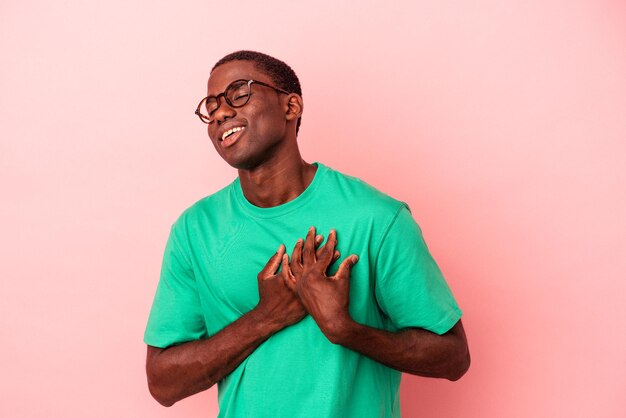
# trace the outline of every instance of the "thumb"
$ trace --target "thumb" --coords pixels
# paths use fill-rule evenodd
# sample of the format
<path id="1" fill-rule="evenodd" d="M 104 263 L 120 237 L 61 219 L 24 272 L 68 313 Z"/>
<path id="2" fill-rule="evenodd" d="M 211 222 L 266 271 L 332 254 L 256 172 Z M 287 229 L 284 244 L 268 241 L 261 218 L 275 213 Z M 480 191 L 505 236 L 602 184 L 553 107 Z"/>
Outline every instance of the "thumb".
<path id="1" fill-rule="evenodd" d="M 283 255 L 285 252 L 285 246 L 281 243 L 278 250 L 268 261 L 265 266 L 259 274 L 258 277 L 260 279 L 267 279 L 273 276 L 276 272 L 281 263 Z"/>
<path id="2" fill-rule="evenodd" d="M 354 265 L 358 262 L 359 258 L 357 255 L 353 254 L 345 259 L 340 265 L 336 273 L 333 277 L 336 281 L 337 280 L 345 278 L 349 278 L 352 269 Z"/>

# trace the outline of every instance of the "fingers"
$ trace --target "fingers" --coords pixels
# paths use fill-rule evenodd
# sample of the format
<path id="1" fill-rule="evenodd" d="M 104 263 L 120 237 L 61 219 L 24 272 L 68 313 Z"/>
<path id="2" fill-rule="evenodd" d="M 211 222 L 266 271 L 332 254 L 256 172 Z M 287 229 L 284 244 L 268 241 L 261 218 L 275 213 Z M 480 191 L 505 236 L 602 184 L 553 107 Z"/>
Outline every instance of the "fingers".
<path id="1" fill-rule="evenodd" d="M 303 264 L 309 264 L 314 263 L 316 259 L 315 252 L 315 227 L 312 226 L 309 230 L 306 237 L 304 244 L 303 254 L 302 258 Z"/>
<path id="2" fill-rule="evenodd" d="M 320 248 L 320 244 L 322 243 L 324 239 L 323 236 L 318 234 L 318 235 L 315 236 L 315 246 L 316 250 L 315 255 L 316 253 L 316 259 L 318 258 L 321 253 L 322 248 Z"/>
<path id="3" fill-rule="evenodd" d="M 296 291 L 296 282 L 295 277 L 292 273 L 289 266 L 289 258 L 287 254 L 283 254 L 282 261 L 282 266 L 281 276 L 284 281 L 285 285 L 293 291 Z"/>
<path id="4" fill-rule="evenodd" d="M 323 263 L 324 268 L 326 268 L 332 263 L 335 252 L 335 248 L 337 243 L 336 231 L 333 229 L 331 229 L 326 243 L 319 252 L 318 260 Z"/>
<path id="5" fill-rule="evenodd" d="M 304 242 L 302 239 L 298 239 L 291 256 L 291 261 L 290 265 L 291 271 L 294 275 L 299 275 L 302 270 L 302 254 Z"/>
<path id="6" fill-rule="evenodd" d="M 358 262 L 359 258 L 357 255 L 353 254 L 345 259 L 340 265 L 339 268 L 334 276 L 331 278 L 335 280 L 345 279 L 349 278 L 352 269 L 354 265 Z"/>
<path id="7" fill-rule="evenodd" d="M 260 279 L 267 279 L 273 276 L 276 272 L 282 261 L 283 257 L 285 253 L 285 246 L 281 243 L 277 251 L 268 261 L 265 266 L 259 274 L 258 277 Z"/>
<path id="8" fill-rule="evenodd" d="M 319 247 L 323 240 L 323 236 L 315 234 L 315 227 L 311 227 L 308 232 L 303 247 L 301 265 L 315 263 L 316 261 L 320 261 L 321 266 L 325 269 L 333 263 L 339 258 L 339 254 L 335 249 L 337 242 L 337 235 L 335 230 L 331 228 L 327 241 L 324 246 Z M 295 257 L 298 244 L 297 243 L 292 256 L 292 267 L 293 265 L 293 260 Z"/>

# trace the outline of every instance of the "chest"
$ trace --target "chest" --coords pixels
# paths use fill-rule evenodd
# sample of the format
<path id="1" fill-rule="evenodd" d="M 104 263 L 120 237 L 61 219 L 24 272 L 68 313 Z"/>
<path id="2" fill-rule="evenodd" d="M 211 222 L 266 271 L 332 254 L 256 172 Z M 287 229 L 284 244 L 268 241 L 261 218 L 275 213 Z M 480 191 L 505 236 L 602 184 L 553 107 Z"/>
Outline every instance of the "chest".
<path id="1" fill-rule="evenodd" d="M 353 268 L 350 283 L 350 311 L 353 317 L 363 323 L 371 323 L 372 312 L 378 311 L 374 295 L 374 285 L 372 273 L 370 269 L 370 247 L 366 229 L 347 223 L 339 225 L 328 225 L 329 221 L 315 220 L 311 223 L 280 221 L 261 221 L 248 219 L 241 222 L 231 223 L 212 233 L 201 234 L 194 244 L 194 272 L 209 334 L 213 334 L 254 308 L 259 300 L 257 276 L 278 248 L 281 243 L 285 245 L 290 256 L 298 239 L 304 238 L 309 226 L 317 224 L 319 233 L 325 236 L 332 226 L 338 233 L 338 249 L 341 254 L 340 259 L 329 268 L 328 274 L 332 274 L 344 258 L 354 253 L 360 256 L 359 263 Z"/>

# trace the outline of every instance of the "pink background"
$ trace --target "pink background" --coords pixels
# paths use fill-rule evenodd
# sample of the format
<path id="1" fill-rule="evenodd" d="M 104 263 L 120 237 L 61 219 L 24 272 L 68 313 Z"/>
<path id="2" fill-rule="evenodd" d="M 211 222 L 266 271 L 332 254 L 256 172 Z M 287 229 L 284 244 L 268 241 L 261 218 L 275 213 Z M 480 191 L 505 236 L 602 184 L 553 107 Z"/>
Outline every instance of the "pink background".
<path id="1" fill-rule="evenodd" d="M 401 386 L 404 417 L 618 417 L 626 413 L 626 336 L 623 311 L 626 288 L 626 169 L 626 6 L 619 1 L 563 0 L 352 2 L 330 1 L 288 4 L 284 2 L 128 1 L 3 1 L 0 5 L 0 156 L 2 277 L 0 281 L 0 417 L 205 417 L 217 414 L 216 388 L 164 409 L 150 398 L 145 381 L 143 331 L 159 274 L 161 258 L 170 225 L 185 207 L 231 182 L 236 173 L 217 156 L 193 110 L 203 96 L 210 66 L 225 54 L 243 48 L 263 51 L 287 61 L 298 73 L 304 88 L 305 111 L 299 138 L 304 157 L 360 177 L 411 206 L 432 251 L 462 307 L 473 360 L 472 369 L 457 383 L 405 375 Z"/>

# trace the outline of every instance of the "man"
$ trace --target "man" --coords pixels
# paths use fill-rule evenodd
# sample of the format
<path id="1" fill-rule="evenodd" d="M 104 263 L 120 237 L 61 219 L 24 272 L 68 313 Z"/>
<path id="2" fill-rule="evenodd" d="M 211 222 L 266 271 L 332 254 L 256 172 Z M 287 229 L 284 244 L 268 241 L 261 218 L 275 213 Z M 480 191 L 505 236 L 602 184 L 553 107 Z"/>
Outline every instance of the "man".
<path id="1" fill-rule="evenodd" d="M 165 252 L 161 276 L 144 338 L 147 345 L 147 373 L 150 392 L 160 403 L 167 406 L 218 383 L 219 417 L 400 417 L 399 390 L 401 372 L 457 380 L 469 367 L 469 354 L 459 310 L 406 205 L 387 196 L 358 179 L 344 175 L 320 163 L 309 164 L 301 158 L 296 139 L 304 106 L 299 81 L 291 68 L 275 58 L 252 51 L 238 51 L 223 58 L 213 67 L 208 82 L 208 94 L 195 111 L 208 126 L 208 134 L 219 155 L 239 172 L 235 182 L 189 207 L 172 226 Z M 326 239 L 316 231 L 329 231 Z"/>

